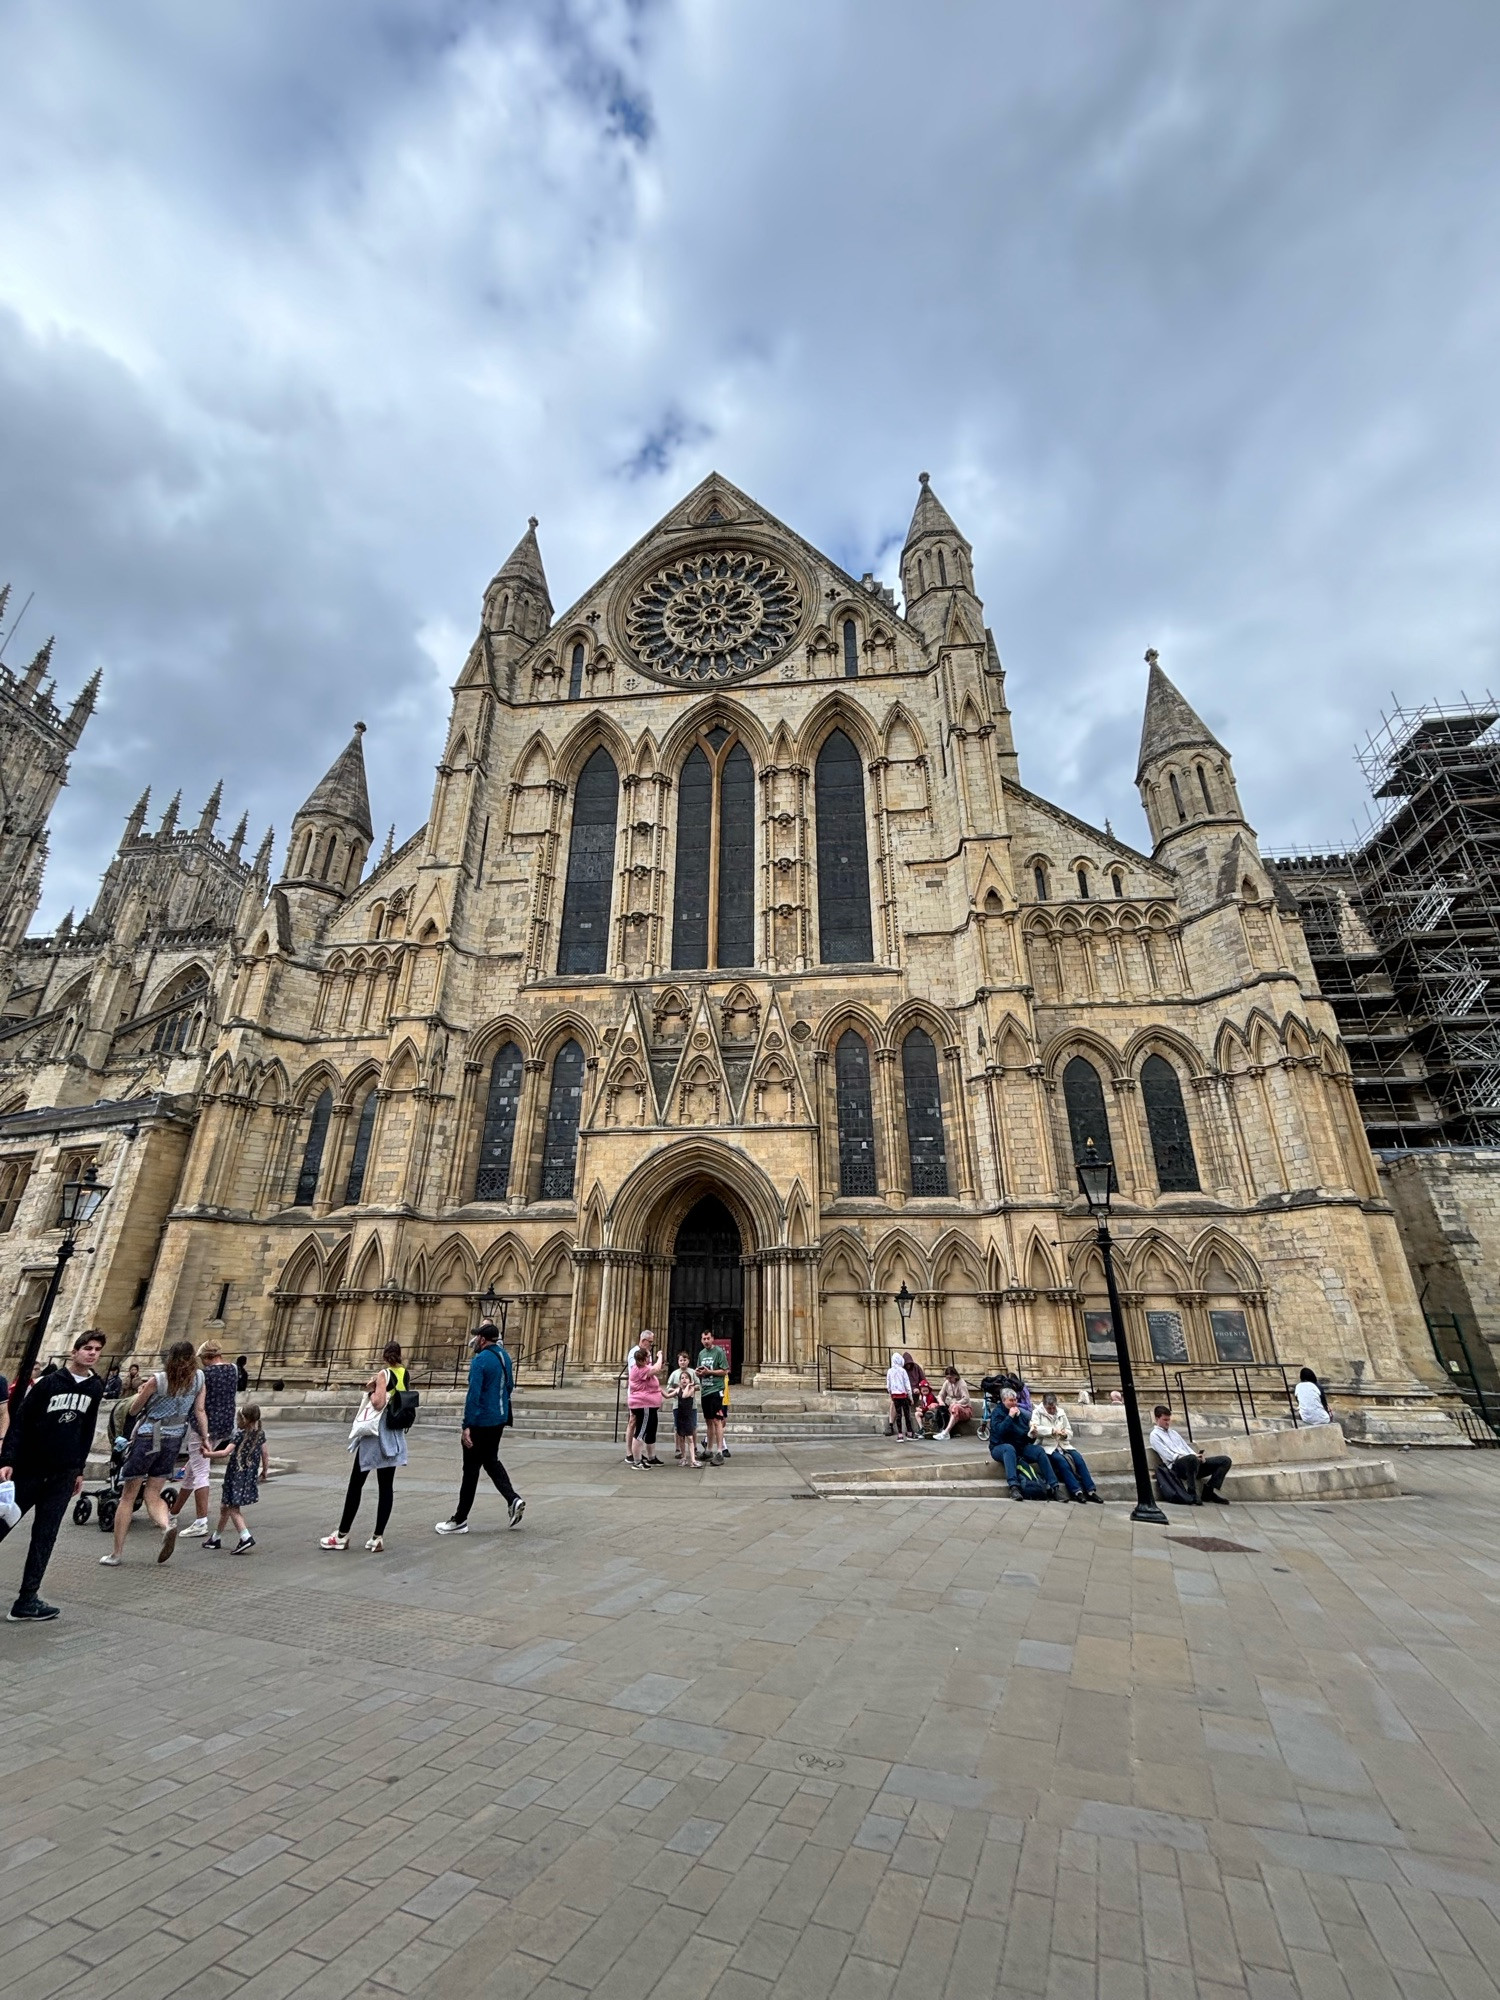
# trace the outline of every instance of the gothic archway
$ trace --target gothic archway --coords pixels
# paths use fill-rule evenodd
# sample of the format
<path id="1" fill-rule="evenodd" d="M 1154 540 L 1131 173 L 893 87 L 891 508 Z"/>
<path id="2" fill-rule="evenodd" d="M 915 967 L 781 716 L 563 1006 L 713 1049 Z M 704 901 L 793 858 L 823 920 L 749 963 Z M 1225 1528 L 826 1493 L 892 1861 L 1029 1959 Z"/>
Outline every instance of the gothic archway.
<path id="1" fill-rule="evenodd" d="M 744 1357 L 744 1295 L 743 1244 L 735 1218 L 717 1194 L 703 1194 L 678 1224 L 672 1251 L 667 1332 L 668 1354 L 674 1358 L 683 1349 L 695 1357 L 708 1331 L 730 1356 L 730 1381 L 740 1381 Z"/>

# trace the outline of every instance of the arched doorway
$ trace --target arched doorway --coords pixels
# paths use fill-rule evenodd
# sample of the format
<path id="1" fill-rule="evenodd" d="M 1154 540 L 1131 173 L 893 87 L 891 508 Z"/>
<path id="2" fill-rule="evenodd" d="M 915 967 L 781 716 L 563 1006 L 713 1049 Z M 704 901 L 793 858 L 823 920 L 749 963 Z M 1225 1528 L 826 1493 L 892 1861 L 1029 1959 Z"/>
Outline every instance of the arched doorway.
<path id="1" fill-rule="evenodd" d="M 730 1381 L 740 1381 L 744 1347 L 744 1282 L 741 1234 L 732 1214 L 716 1195 L 705 1195 L 685 1214 L 676 1232 L 671 1270 L 667 1335 L 671 1363 L 681 1348 L 696 1357 L 704 1330 L 709 1328 L 730 1357 Z"/>

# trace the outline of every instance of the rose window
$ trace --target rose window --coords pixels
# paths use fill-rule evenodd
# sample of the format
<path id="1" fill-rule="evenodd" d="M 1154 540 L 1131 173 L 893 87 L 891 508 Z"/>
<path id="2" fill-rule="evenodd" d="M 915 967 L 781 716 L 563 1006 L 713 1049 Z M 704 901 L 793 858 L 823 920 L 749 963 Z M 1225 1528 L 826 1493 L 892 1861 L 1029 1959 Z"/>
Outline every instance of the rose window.
<path id="1" fill-rule="evenodd" d="M 768 556 L 746 550 L 720 549 L 685 556 L 659 570 L 636 589 L 624 618 L 628 640 L 644 669 L 659 679 L 688 684 L 735 680 L 759 671 L 785 649 L 794 637 L 801 614 L 800 594 L 794 576 Z"/>

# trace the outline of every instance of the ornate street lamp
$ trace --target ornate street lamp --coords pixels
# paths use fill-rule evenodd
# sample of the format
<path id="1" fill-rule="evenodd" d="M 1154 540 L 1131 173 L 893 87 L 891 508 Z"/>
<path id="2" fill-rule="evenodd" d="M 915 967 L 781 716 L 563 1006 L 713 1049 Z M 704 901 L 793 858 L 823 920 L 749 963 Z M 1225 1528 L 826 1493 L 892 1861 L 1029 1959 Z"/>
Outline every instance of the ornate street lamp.
<path id="1" fill-rule="evenodd" d="M 1078 1180 L 1096 1225 L 1097 1237 L 1103 1260 L 1114 1342 L 1116 1349 L 1137 1498 L 1130 1518 L 1167 1526 L 1167 1518 L 1154 1498 L 1113 1262 L 1112 1241 L 1108 1227 L 1109 1207 L 1114 1181 L 1113 1161 L 1100 1158 L 1090 1137 L 1077 1164 Z"/>
<path id="2" fill-rule="evenodd" d="M 78 1232 L 91 1220 L 110 1189 L 108 1185 L 99 1183 L 95 1166 L 90 1163 L 79 1178 L 65 1183 L 60 1198 L 58 1223 L 63 1232 L 54 1267 L 36 1319 L 18 1367 L 14 1395 L 17 1400 L 30 1384 L 67 1264 L 73 1255 Z"/>
<path id="3" fill-rule="evenodd" d="M 897 1308 L 901 1326 L 901 1343 L 904 1351 L 907 1335 L 907 1328 L 915 1297 L 910 1291 L 904 1277 L 894 1300 Z"/>
<path id="4" fill-rule="evenodd" d="M 480 1301 L 481 1320 L 496 1322 L 503 1344 L 507 1326 L 509 1300 L 496 1292 L 492 1281 Z"/>

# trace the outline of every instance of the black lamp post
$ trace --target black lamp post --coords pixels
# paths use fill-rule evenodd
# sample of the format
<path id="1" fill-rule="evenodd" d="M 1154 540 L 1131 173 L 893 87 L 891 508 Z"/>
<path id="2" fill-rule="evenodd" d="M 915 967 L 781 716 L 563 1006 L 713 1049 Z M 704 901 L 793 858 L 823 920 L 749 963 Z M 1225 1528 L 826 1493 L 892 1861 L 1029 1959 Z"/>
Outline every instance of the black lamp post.
<path id="1" fill-rule="evenodd" d="M 78 1231 L 90 1221 L 109 1190 L 109 1186 L 99 1183 L 96 1168 L 90 1163 L 79 1179 L 66 1182 L 61 1193 L 58 1222 L 63 1232 L 54 1267 L 36 1319 L 18 1367 L 15 1393 L 18 1397 L 30 1384 L 68 1261 L 73 1256 Z"/>
<path id="2" fill-rule="evenodd" d="M 1167 1518 L 1154 1498 L 1114 1268 L 1108 1219 L 1114 1167 L 1110 1159 L 1100 1159 L 1090 1137 L 1077 1166 L 1079 1183 L 1095 1222 L 1104 1268 L 1113 1334 L 1116 1349 L 1137 1498 L 1130 1518 L 1167 1526 Z"/>
<path id="3" fill-rule="evenodd" d="M 894 1300 L 897 1308 L 901 1326 L 901 1344 L 904 1352 L 909 1318 L 915 1301 L 915 1296 L 910 1292 L 904 1277 Z"/>

